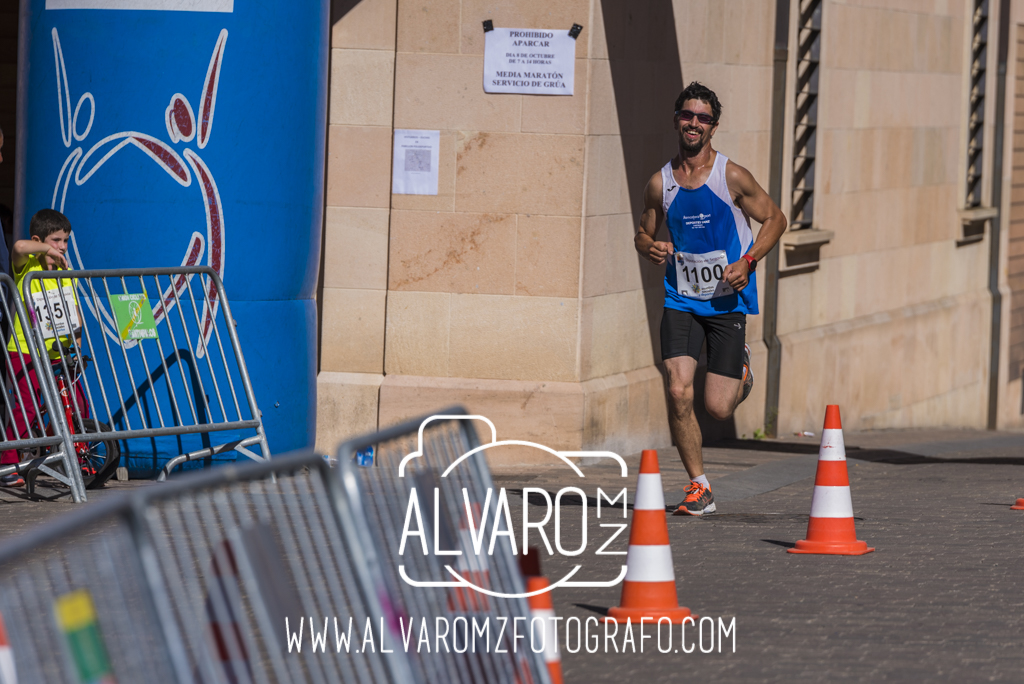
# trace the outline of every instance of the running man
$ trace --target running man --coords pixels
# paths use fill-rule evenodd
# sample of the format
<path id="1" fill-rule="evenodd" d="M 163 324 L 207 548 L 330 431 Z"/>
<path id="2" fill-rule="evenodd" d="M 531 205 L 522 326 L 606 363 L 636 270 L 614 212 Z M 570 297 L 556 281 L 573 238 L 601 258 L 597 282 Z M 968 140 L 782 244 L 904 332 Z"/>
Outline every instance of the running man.
<path id="1" fill-rule="evenodd" d="M 662 356 L 668 376 L 670 430 L 691 481 L 685 499 L 673 508 L 675 514 L 699 516 L 717 510 L 703 466 L 702 437 L 693 409 L 694 379 L 702 344 L 707 341 L 707 371 L 704 401 L 710 416 L 726 421 L 751 391 L 750 351 L 745 342 L 746 314 L 758 314 L 755 265 L 775 246 L 788 225 L 785 216 L 746 169 L 734 163 L 710 146 L 723 110 L 714 91 L 694 81 L 676 99 L 674 125 L 679 137 L 678 155 L 652 176 L 645 189 L 644 208 L 634 247 L 645 258 L 657 265 L 666 264 L 664 309 L 660 332 Z M 656 241 L 657 232 L 664 220 L 671 241 Z M 754 241 L 749 218 L 762 225 Z"/>

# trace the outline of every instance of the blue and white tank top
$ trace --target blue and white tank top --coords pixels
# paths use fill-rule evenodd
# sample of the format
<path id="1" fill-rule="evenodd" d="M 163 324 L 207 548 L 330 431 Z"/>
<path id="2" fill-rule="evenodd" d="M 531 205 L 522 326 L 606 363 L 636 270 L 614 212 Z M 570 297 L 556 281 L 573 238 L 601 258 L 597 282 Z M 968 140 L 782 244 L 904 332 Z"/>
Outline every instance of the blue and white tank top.
<path id="1" fill-rule="evenodd" d="M 674 179 L 671 161 L 662 168 L 663 204 L 665 219 L 676 252 L 700 254 L 724 249 L 729 263 L 737 262 L 753 243 L 751 228 L 743 212 L 733 203 L 726 181 L 727 157 L 719 152 L 705 184 L 695 189 L 682 188 Z M 701 301 L 678 293 L 675 260 L 669 259 L 664 280 L 666 291 L 664 307 L 705 316 L 710 316 L 733 312 L 759 314 L 757 299 L 756 274 L 751 272 L 748 285 L 740 292 Z"/>

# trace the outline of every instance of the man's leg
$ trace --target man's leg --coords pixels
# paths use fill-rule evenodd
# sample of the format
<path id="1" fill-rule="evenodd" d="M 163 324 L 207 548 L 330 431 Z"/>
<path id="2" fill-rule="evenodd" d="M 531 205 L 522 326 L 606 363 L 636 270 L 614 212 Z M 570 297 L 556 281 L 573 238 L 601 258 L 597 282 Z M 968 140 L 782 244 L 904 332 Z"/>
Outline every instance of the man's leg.
<path id="1" fill-rule="evenodd" d="M 664 308 L 660 330 L 661 352 L 668 378 L 668 406 L 670 430 L 684 466 L 692 479 L 703 475 L 703 464 L 701 452 L 702 438 L 693 410 L 694 389 L 693 384 L 697 363 L 705 338 L 704 328 L 691 313 Z"/>
<path id="2" fill-rule="evenodd" d="M 694 390 L 693 383 L 698 360 L 688 356 L 679 356 L 664 360 L 668 376 L 669 396 L 669 416 L 670 430 L 683 464 L 692 479 L 704 474 L 702 454 L 702 435 L 693 410 Z"/>
<path id="3" fill-rule="evenodd" d="M 705 405 L 709 415 L 718 420 L 727 420 L 745 397 L 743 381 L 749 377 L 749 368 L 745 368 L 746 361 L 745 340 L 746 316 L 740 313 L 731 313 L 703 319 L 707 330 L 707 345 L 708 371 L 705 381 Z"/>
<path id="4" fill-rule="evenodd" d="M 702 451 L 702 436 L 693 408 L 694 393 L 693 382 L 698 361 L 688 355 L 664 360 L 669 378 L 669 417 L 671 431 L 682 461 L 691 480 L 690 484 L 686 489 L 686 498 L 674 507 L 673 514 L 699 516 L 716 510 L 709 483 L 704 473 Z"/>
<path id="5" fill-rule="evenodd" d="M 743 399 L 743 389 L 742 380 L 713 373 L 709 371 L 706 376 L 705 383 L 705 403 L 708 413 L 715 419 L 724 421 L 731 417 L 736 408 Z"/>
<path id="6" fill-rule="evenodd" d="M 700 515 L 714 511 L 715 507 L 703 466 L 701 432 L 693 410 L 694 392 L 693 384 L 699 355 L 705 340 L 705 327 L 698 318 L 688 313 L 665 309 L 661 330 L 662 353 L 668 377 L 670 429 L 682 461 L 691 479 L 685 499 L 673 508 L 676 515 Z"/>

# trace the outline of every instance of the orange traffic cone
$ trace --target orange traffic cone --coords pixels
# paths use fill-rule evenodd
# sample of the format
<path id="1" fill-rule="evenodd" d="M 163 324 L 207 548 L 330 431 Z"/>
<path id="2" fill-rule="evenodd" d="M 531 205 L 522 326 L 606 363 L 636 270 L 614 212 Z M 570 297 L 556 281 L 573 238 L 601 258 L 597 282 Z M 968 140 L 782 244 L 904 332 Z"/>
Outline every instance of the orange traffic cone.
<path id="1" fill-rule="evenodd" d="M 678 605 L 675 577 L 667 526 L 665 505 L 656 450 L 644 450 L 642 454 L 626 561 L 627 570 L 623 585 L 620 606 L 610 608 L 606 620 L 625 622 L 628 618 L 636 625 L 645 617 L 655 620 L 665 617 L 678 624 L 688 617 L 694 617 L 689 609 Z"/>
<path id="2" fill-rule="evenodd" d="M 204 605 L 214 658 L 221 666 L 221 672 L 229 684 L 253 680 L 254 675 L 248 657 L 251 650 L 248 646 L 240 623 L 243 609 L 239 571 L 232 546 L 228 539 L 224 539 L 213 548 L 210 573 L 207 580 L 208 588 Z"/>
<path id="3" fill-rule="evenodd" d="M 491 589 L 489 566 L 485 553 L 478 555 L 472 552 L 473 546 L 471 532 L 465 519 L 460 517 L 459 522 L 459 533 L 460 549 L 464 552 L 457 558 L 456 567 L 460 575 L 476 586 L 485 589 Z M 449 611 L 456 612 L 474 611 L 485 612 L 490 610 L 491 604 L 489 596 L 467 587 L 457 587 L 450 590 L 448 601 Z M 477 529 L 482 529 L 483 525 L 480 515 L 480 506 L 474 502 L 471 509 Z"/>
<path id="4" fill-rule="evenodd" d="M 16 684 L 18 680 L 15 665 L 12 649 L 10 645 L 4 621 L 2 615 L 0 615 L 0 684 Z"/>
<path id="5" fill-rule="evenodd" d="M 1011 510 L 1024 510 L 1024 498 L 1018 498 L 1013 506 L 1011 506 Z"/>
<path id="6" fill-rule="evenodd" d="M 527 598 L 532 618 L 541 618 L 545 619 L 544 658 L 548 668 L 552 684 L 563 684 L 562 672 L 557 640 L 556 625 L 551 592 L 544 592 Z M 526 592 L 530 593 L 545 589 L 550 586 L 549 581 L 541 574 L 540 565 L 540 555 L 537 547 L 530 547 L 529 552 L 519 557 L 521 570 L 526 581 Z"/>
<path id="7" fill-rule="evenodd" d="M 857 540 L 852 505 L 839 407 L 835 405 L 827 405 L 806 540 L 797 541 L 795 547 L 787 550 L 791 553 L 848 555 L 862 555 L 876 550 L 867 546 L 866 542 Z"/>

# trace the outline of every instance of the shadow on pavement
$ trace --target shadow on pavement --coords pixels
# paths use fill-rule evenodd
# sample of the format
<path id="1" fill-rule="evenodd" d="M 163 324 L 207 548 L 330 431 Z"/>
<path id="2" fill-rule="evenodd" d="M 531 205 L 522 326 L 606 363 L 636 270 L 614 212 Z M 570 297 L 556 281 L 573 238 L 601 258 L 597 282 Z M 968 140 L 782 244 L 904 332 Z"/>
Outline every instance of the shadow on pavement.
<path id="1" fill-rule="evenodd" d="M 568 494 L 563 496 L 558 504 L 568 506 L 583 506 L 583 498 L 575 494 Z M 543 495 L 536 491 L 532 491 L 529 496 L 528 503 L 535 506 L 547 506 L 548 504 Z M 598 503 L 598 498 L 587 496 L 585 504 L 589 507 L 597 507 Z M 506 489 L 508 494 L 514 494 L 522 497 L 523 493 L 523 489 Z M 553 492 L 546 490 L 550 498 L 553 506 L 557 492 Z M 633 510 L 633 504 L 627 502 L 627 510 Z M 609 506 L 607 499 L 602 502 L 605 507 Z M 621 503 L 610 507 L 615 508 L 621 508 Z"/>
<path id="2" fill-rule="evenodd" d="M 13 498 L 25 502 L 50 502 L 65 499 L 71 502 L 71 493 L 70 489 L 62 487 L 51 487 L 46 484 L 37 482 L 33 492 L 29 492 L 26 487 L 22 486 L 18 487 L 5 487 L 0 492 Z M 17 503 L 19 502 L 6 498 L 0 498 L 0 505 Z"/>
<path id="3" fill-rule="evenodd" d="M 924 455 L 908 452 L 888 449 L 865 448 L 854 446 L 846 446 L 847 458 L 874 463 L 883 463 L 897 465 L 907 465 L 963 463 L 985 465 L 1024 465 L 1024 457 L 1009 457 L 987 456 L 950 458 Z M 818 454 L 820 445 L 749 440 L 736 440 L 728 439 L 719 441 L 710 446 L 727 449 L 798 454 Z"/>
<path id="4" fill-rule="evenodd" d="M 1024 457 L 991 457 L 993 456 L 952 458 L 928 456 L 892 450 L 865 449 L 856 451 L 853 455 L 848 454 L 848 458 L 864 461 L 900 465 L 934 464 L 939 463 L 946 464 L 955 463 L 985 465 L 1011 465 L 1020 466 L 1024 465 Z"/>
<path id="5" fill-rule="evenodd" d="M 725 439 L 704 444 L 708 447 L 739 450 L 799 454 L 817 454 L 819 450 L 819 444 L 807 444 L 753 440 L 729 439 Z M 847 447 L 847 451 L 857 450 L 857 447 Z"/>
<path id="6" fill-rule="evenodd" d="M 713 522 L 742 523 L 745 524 L 764 524 L 782 522 L 792 522 L 807 523 L 809 515 L 805 514 L 775 513 L 715 513 L 701 516 L 697 519 Z"/>
<path id="7" fill-rule="evenodd" d="M 607 607 L 597 606 L 589 604 L 575 603 L 576 607 L 595 612 L 603 616 L 607 616 L 609 608 Z"/>

